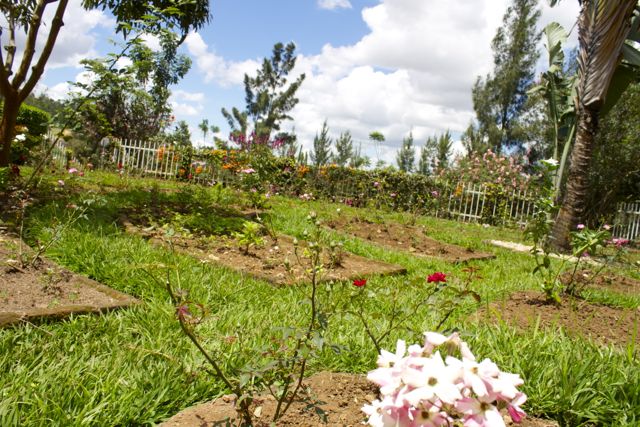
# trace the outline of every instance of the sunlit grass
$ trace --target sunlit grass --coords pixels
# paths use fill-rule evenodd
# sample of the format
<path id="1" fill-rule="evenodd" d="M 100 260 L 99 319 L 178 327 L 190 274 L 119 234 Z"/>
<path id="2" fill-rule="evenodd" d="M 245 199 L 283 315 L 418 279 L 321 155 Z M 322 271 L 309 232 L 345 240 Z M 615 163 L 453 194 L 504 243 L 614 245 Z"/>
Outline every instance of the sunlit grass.
<path id="1" fill-rule="evenodd" d="M 83 425 L 140 425 L 157 423 L 189 405 L 226 393 L 221 384 L 202 372 L 203 359 L 181 334 L 168 296 L 161 284 L 168 270 L 173 284 L 189 291 L 190 299 L 204 303 L 210 314 L 199 330 L 209 347 L 225 352 L 223 366 L 237 371 L 247 359 L 236 343 L 224 344 L 223 336 L 240 336 L 244 349 L 265 347 L 277 326 L 301 325 L 307 314 L 308 286 L 278 287 L 183 254 L 173 254 L 142 239 L 125 233 L 118 224 L 119 210 L 149 204 L 155 196 L 158 203 L 181 201 L 192 206 L 232 205 L 240 200 L 234 192 L 220 188 L 204 190 L 189 185 L 119 177 L 115 174 L 91 172 L 85 180 L 72 183 L 76 191 L 58 191 L 56 199 L 33 207 L 27 220 L 28 240 L 45 239 L 53 219 L 60 216 L 69 200 L 100 196 L 101 200 L 89 208 L 86 218 L 69 229 L 46 254 L 65 266 L 142 300 L 141 306 L 99 316 L 75 316 L 65 321 L 22 325 L 0 331 L 0 418 L 2 426 Z M 525 378 L 529 412 L 559 420 L 564 425 L 632 425 L 640 422 L 640 366 L 635 349 L 603 347 L 556 332 L 537 330 L 517 332 L 505 325 L 483 325 L 469 319 L 477 306 L 467 300 L 445 326 L 460 330 L 478 356 L 493 358 L 505 371 L 518 372 Z M 420 217 L 415 220 L 426 227 L 431 238 L 497 254 L 495 259 L 473 262 L 482 277 L 474 285 L 484 304 L 504 298 L 516 290 L 539 290 L 539 280 L 531 274 L 533 263 L 530 255 L 493 247 L 484 241 L 491 239 L 522 241 L 520 231 Z M 334 232 L 332 236 L 343 240 L 347 250 L 363 256 L 405 266 L 407 276 L 371 278 L 367 288 L 390 292 L 399 288 L 399 304 L 410 304 L 427 291 L 418 285 L 433 271 L 444 271 L 452 280 L 463 277 L 463 266 L 391 250 Z M 330 316 L 326 339 L 334 347 L 326 349 L 311 367 L 311 371 L 327 370 L 363 373 L 374 367 L 376 355 L 360 324 L 350 316 Z M 309 202 L 277 197 L 272 202 L 271 220 L 279 232 L 301 237 L 307 225 L 306 217 L 311 209 L 327 220 L 338 215 L 374 215 L 401 223 L 413 220 L 406 214 L 359 209 L 323 202 Z M 322 287 L 321 302 L 326 305 L 347 298 L 354 288 L 347 282 Z M 427 306 L 407 326 L 418 331 L 433 328 L 442 313 Z M 597 300 L 637 308 L 638 298 L 603 294 Z M 378 298 L 366 301 L 370 309 L 383 315 L 391 311 L 390 300 Z M 399 337 L 414 342 L 420 337 L 397 331 L 383 343 L 391 349 Z M 43 184 L 54 186 L 58 176 L 48 176 Z"/>

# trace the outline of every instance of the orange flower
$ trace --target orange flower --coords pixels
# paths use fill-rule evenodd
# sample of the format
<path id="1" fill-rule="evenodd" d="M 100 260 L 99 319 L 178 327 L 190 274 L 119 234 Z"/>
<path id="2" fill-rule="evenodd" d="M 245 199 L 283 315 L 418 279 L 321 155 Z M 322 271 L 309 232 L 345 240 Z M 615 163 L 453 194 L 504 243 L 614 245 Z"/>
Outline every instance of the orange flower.
<path id="1" fill-rule="evenodd" d="M 199 165 L 199 166 L 196 167 L 195 172 L 197 176 L 199 174 L 202 173 L 203 169 L 203 167 Z"/>

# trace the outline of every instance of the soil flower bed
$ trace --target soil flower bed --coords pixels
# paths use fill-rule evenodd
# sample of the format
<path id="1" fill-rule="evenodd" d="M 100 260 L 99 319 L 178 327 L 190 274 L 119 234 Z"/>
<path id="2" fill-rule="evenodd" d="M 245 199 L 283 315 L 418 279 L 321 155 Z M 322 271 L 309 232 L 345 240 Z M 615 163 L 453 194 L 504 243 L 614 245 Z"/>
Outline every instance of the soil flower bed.
<path id="1" fill-rule="evenodd" d="M 640 280 L 627 277 L 608 272 L 604 272 L 597 274 L 593 271 L 588 269 L 584 269 L 576 272 L 574 276 L 571 271 L 567 271 L 560 276 L 560 281 L 565 284 L 569 282 L 571 278 L 578 283 L 578 288 L 583 286 L 587 289 L 592 289 L 606 290 L 625 295 L 640 295 Z"/>
<path id="2" fill-rule="evenodd" d="M 414 256 L 434 257 L 456 263 L 468 261 L 495 258 L 493 254 L 481 252 L 451 244 L 443 243 L 426 236 L 424 227 L 407 225 L 390 222 L 379 223 L 361 218 L 345 218 L 341 217 L 328 222 L 327 226 L 334 230 L 357 237 L 394 250 L 408 251 Z"/>
<path id="3" fill-rule="evenodd" d="M 630 344 L 634 338 L 640 336 L 640 311 L 636 309 L 625 309 L 590 303 L 584 300 L 567 297 L 559 305 L 547 302 L 542 294 L 535 292 L 519 292 L 510 295 L 509 299 L 492 303 L 488 309 L 481 309 L 476 316 L 491 321 L 504 321 L 519 328 L 525 329 L 533 327 L 539 320 L 540 326 L 549 328 L 560 327 L 570 335 L 575 335 L 590 338 L 600 343 L 622 345 Z"/>
<path id="4" fill-rule="evenodd" d="M 40 320 L 46 318 L 63 318 L 72 314 L 97 313 L 129 306 L 139 302 L 134 298 L 65 269 L 46 259 L 40 257 L 24 266 L 20 261 L 20 247 L 23 247 L 23 254 L 33 255 L 29 247 L 17 238 L 0 232 L 0 327 L 23 321 Z"/>
<path id="5" fill-rule="evenodd" d="M 264 244 L 260 246 L 253 246 L 248 252 L 244 251 L 237 238 L 230 236 L 215 236 L 203 237 L 177 235 L 171 238 L 171 243 L 176 250 L 198 258 L 205 262 L 212 262 L 253 276 L 277 285 L 289 285 L 309 281 L 304 261 L 300 262 L 306 242 L 300 241 L 296 246 L 294 238 L 282 234 L 275 238 L 269 235 L 264 236 Z M 337 263 L 329 260 L 327 254 L 323 260 L 324 268 L 320 281 L 352 280 L 364 276 L 402 274 L 407 273 L 404 267 L 362 257 L 345 251 Z M 142 235 L 157 245 L 167 245 L 168 241 L 163 236 L 165 229 L 143 229 L 125 220 L 121 220 L 128 232 Z"/>
<path id="6" fill-rule="evenodd" d="M 322 372 L 305 379 L 305 391 L 286 414 L 278 422 L 278 426 L 316 427 L 321 425 L 334 426 L 361 426 L 367 417 L 362 411 L 363 405 L 375 399 L 378 388 L 363 375 Z M 233 405 L 233 396 L 226 396 L 210 402 L 200 404 L 182 411 L 163 423 L 160 427 L 195 427 L 225 425 L 237 425 L 237 420 Z M 271 418 L 277 402 L 270 395 L 256 401 L 253 410 L 255 416 L 263 422 L 255 426 L 271 426 Z M 551 421 L 527 417 L 517 426 L 526 427 L 555 427 L 559 424 Z M 504 420 L 508 426 L 515 425 L 511 423 L 507 415 Z"/>

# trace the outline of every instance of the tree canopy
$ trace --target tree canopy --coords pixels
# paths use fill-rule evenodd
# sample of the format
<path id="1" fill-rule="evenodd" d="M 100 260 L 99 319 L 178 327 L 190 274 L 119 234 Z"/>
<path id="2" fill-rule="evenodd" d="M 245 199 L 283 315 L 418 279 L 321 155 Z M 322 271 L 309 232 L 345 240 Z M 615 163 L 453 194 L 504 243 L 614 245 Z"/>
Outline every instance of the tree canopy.
<path id="1" fill-rule="evenodd" d="M 9 162 L 11 146 L 15 133 L 15 126 L 19 107 L 32 92 L 43 73 L 64 22 L 68 0 L 30 0 L 26 1 L 0 1 L 0 11 L 7 23 L 6 31 L 0 32 L 0 94 L 5 98 L 4 110 L 0 127 L 0 141 L 2 148 L 0 155 L 0 166 L 6 166 Z M 160 34 L 166 31 L 179 33 L 179 42 L 183 41 L 190 29 L 199 29 L 210 21 L 209 0 L 153 0 L 144 2 L 133 0 L 83 0 L 82 5 L 89 10 L 97 8 L 110 11 L 116 19 L 116 31 L 127 37 L 132 33 L 146 32 L 156 34 Z M 17 43 L 18 39 L 24 39 L 23 53 L 20 62 L 16 61 Z M 39 37 L 44 39 L 43 48 L 36 55 L 36 41 Z M 50 21 L 45 23 L 45 18 L 51 16 L 45 12 L 50 5 L 54 10 Z M 18 35 L 24 32 L 24 38 Z"/>
<path id="2" fill-rule="evenodd" d="M 513 0 L 503 18 L 503 24 L 498 30 L 492 42 L 492 48 L 494 55 L 494 71 L 483 79 L 478 77 L 472 91 L 473 104 L 477 119 L 480 139 L 486 139 L 493 150 L 499 152 L 506 147 L 522 147 L 524 142 L 519 127 L 519 119 L 525 108 L 527 97 L 527 91 L 533 80 L 535 68 L 539 55 L 537 48 L 540 35 L 536 27 L 541 12 L 537 9 L 538 0 Z"/>
<path id="3" fill-rule="evenodd" d="M 264 58 L 261 66 L 254 77 L 245 74 L 244 79 L 246 108 L 243 112 L 234 107 L 231 112 L 223 108 L 222 113 L 232 129 L 232 132 L 246 134 L 249 119 L 253 122 L 253 132 L 258 138 L 269 139 L 273 131 L 280 131 L 280 126 L 283 121 L 292 119 L 288 114 L 298 102 L 295 94 L 305 78 L 304 74 L 299 75 L 293 82 L 288 83 L 288 76 L 294 68 L 296 60 L 295 51 L 296 46 L 292 42 L 285 45 L 279 42 L 274 45 L 271 58 Z"/>

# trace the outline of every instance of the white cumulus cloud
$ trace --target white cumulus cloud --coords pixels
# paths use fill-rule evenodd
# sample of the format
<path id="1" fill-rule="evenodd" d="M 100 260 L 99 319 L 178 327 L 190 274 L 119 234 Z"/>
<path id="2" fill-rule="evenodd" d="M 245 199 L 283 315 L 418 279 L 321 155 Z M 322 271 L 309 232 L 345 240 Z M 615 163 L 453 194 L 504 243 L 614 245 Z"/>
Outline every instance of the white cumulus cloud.
<path id="1" fill-rule="evenodd" d="M 378 4 L 362 9 L 361 16 L 369 31 L 356 44 L 337 46 L 326 44 L 318 54 L 300 54 L 291 81 L 300 73 L 305 73 L 306 79 L 297 93 L 299 102 L 292 112 L 294 120 L 283 127 L 294 127 L 306 150 L 311 148 L 313 138 L 327 119 L 333 138 L 343 131 L 349 130 L 368 155 L 375 159 L 379 152 L 382 159 L 392 163 L 403 138 L 412 132 L 417 147 L 422 146 L 427 136 L 450 130 L 456 141 L 474 117 L 471 98 L 471 89 L 476 78 L 491 72 L 493 65 L 491 42 L 511 0 L 463 0 L 451 1 L 381 0 Z M 194 33 L 187 38 L 187 46 L 205 80 L 224 86 L 241 85 L 244 73 L 253 73 L 260 63 L 253 59 L 237 62 L 229 61 L 215 53 L 198 34 Z M 560 8 L 551 9 L 541 1 L 540 30 L 551 20 L 558 20 L 569 30 L 579 12 L 577 2 L 562 2 Z M 368 138 L 369 132 L 381 131 L 387 139 L 376 151 Z M 317 5 L 324 8 L 346 7 L 346 1 L 320 0 Z M 569 44 L 575 44 L 575 30 Z M 546 60 L 542 51 L 541 64 Z"/>
<path id="2" fill-rule="evenodd" d="M 80 61 L 86 58 L 98 57 L 98 53 L 95 46 L 98 38 L 97 31 L 106 28 L 114 28 L 116 20 L 99 10 L 85 10 L 81 4 L 81 0 L 70 0 L 66 8 L 63 18 L 63 23 L 50 56 L 47 62 L 44 75 L 46 75 L 48 70 L 65 67 L 82 68 Z M 33 67 L 40 56 L 47 40 L 52 20 L 59 2 L 52 2 L 45 9 L 35 46 L 35 54 L 30 66 Z M 13 71 L 15 72 L 21 64 L 26 43 L 26 33 L 22 27 L 16 30 L 16 54 L 13 63 Z M 69 87 L 68 83 L 60 83 L 49 89 L 55 97 L 66 97 Z M 0 15 L 0 26 L 6 29 L 7 25 L 4 15 Z M 6 44 L 6 38 L 2 39 L 2 45 Z M 47 87 L 40 84 L 41 88 Z"/>
<path id="3" fill-rule="evenodd" d="M 258 61 L 249 59 L 244 61 L 238 62 L 228 61 L 209 50 L 209 47 L 198 33 L 194 32 L 188 35 L 185 42 L 189 54 L 195 58 L 197 68 L 204 76 L 205 82 L 214 82 L 224 87 L 233 85 L 242 84 L 245 73 L 253 73 L 259 65 Z"/>
<path id="4" fill-rule="evenodd" d="M 200 115 L 204 109 L 203 103 L 205 99 L 204 93 L 198 92 L 190 92 L 176 88 L 172 93 L 169 99 L 169 102 L 173 110 L 173 114 L 179 117 L 186 116 L 195 117 Z"/>
<path id="5" fill-rule="evenodd" d="M 332 10 L 342 8 L 348 8 L 348 9 L 352 8 L 352 6 L 349 0 L 318 0 L 318 7 L 322 9 Z"/>

